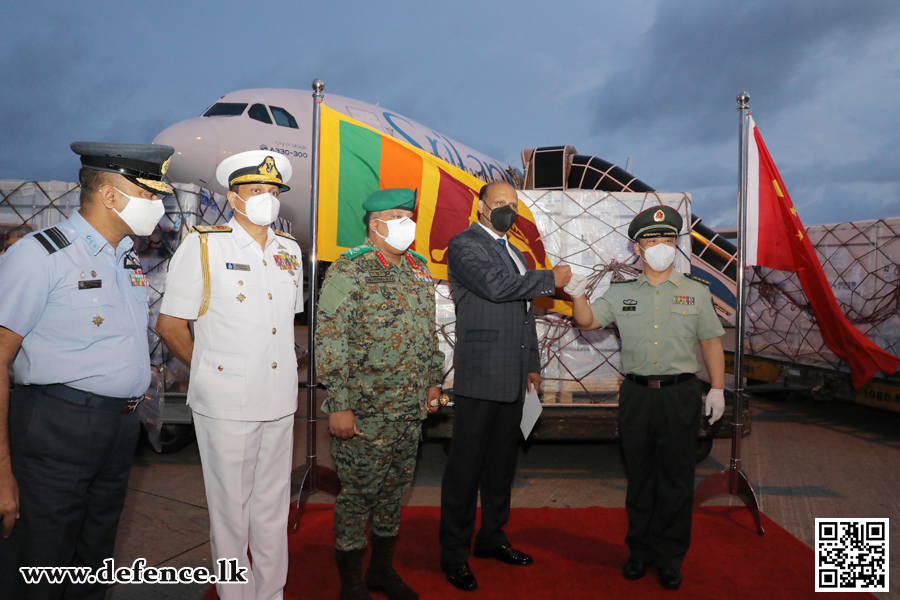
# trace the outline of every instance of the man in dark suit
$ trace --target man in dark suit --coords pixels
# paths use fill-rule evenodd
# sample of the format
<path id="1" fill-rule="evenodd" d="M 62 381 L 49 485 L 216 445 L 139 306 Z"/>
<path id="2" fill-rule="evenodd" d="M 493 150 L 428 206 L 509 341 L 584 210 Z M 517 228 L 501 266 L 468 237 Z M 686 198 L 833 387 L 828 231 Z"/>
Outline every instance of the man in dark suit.
<path id="1" fill-rule="evenodd" d="M 467 560 L 475 523 L 477 493 L 481 489 L 482 525 L 475 541 L 474 555 L 481 558 L 495 558 L 512 565 L 531 565 L 531 556 L 512 548 L 502 528 L 509 519 L 511 490 L 516 464 L 518 434 L 525 392 L 541 384 L 539 353 L 532 298 L 552 295 L 557 287 L 564 287 L 572 276 L 569 266 L 558 266 L 551 270 L 529 270 L 524 256 L 505 239 L 518 213 L 517 191 L 506 183 L 495 182 L 482 187 L 477 206 L 479 221 L 452 238 L 449 245 L 448 268 L 456 303 L 456 328 L 453 438 L 442 484 L 440 540 L 442 568 L 451 584 L 468 592 L 478 587 Z"/>

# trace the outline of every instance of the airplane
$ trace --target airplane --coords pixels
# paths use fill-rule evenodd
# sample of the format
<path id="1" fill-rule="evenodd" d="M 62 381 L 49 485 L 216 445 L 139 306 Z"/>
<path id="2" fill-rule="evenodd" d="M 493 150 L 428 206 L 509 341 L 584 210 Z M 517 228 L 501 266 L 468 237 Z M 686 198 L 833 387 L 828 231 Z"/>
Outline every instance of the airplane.
<path id="1" fill-rule="evenodd" d="M 174 124 L 157 135 L 153 143 L 173 146 L 177 150 L 166 176 L 171 181 L 193 183 L 224 195 L 228 192 L 215 179 L 215 169 L 222 160 L 233 154 L 249 150 L 268 150 L 289 157 L 293 171 L 289 185 L 291 190 L 283 194 L 280 215 L 296 225 L 291 232 L 305 249 L 309 244 L 307 224 L 310 216 L 310 195 L 309 190 L 312 138 L 312 91 L 264 88 L 233 91 L 222 96 L 200 116 Z M 413 145 L 485 181 L 506 181 L 513 184 L 523 176 L 519 169 L 490 157 L 394 111 L 354 99 L 326 93 L 325 105 L 395 138 Z"/>
<path id="2" fill-rule="evenodd" d="M 291 190 L 283 194 L 280 215 L 293 223 L 292 233 L 304 249 L 309 248 L 310 195 L 309 191 L 312 139 L 313 92 L 294 89 L 262 88 L 233 91 L 223 95 L 200 116 L 174 124 L 157 135 L 153 143 L 171 145 L 177 150 L 166 175 L 169 181 L 192 183 L 224 195 L 228 192 L 215 179 L 215 169 L 224 158 L 248 150 L 268 150 L 288 156 L 292 166 Z M 651 192 L 655 189 L 614 164 L 595 156 L 579 155 L 571 145 L 523 150 L 523 162 L 530 165 L 525 174 L 517 167 L 504 163 L 398 113 L 360 100 L 326 93 L 324 101 L 329 107 L 390 136 L 413 145 L 485 181 L 506 181 L 518 189 L 592 189 L 613 192 Z M 703 225 L 698 217 L 691 215 L 692 273 L 712 282 L 712 290 L 720 316 L 728 318 L 734 315 L 736 248 L 730 241 Z"/>

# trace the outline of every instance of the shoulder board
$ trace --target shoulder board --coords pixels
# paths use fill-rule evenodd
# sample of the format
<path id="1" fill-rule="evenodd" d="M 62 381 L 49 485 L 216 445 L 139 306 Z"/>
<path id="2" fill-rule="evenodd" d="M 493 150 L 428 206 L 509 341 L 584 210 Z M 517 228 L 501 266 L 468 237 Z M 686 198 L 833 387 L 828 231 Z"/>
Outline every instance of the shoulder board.
<path id="1" fill-rule="evenodd" d="M 51 255 L 60 250 L 72 244 L 58 227 L 52 227 L 37 233 L 33 236 Z"/>
<path id="2" fill-rule="evenodd" d="M 297 240 L 294 237 L 287 233 L 277 230 L 273 230 L 274 234 L 278 236 L 286 238 L 295 241 Z"/>
<path id="3" fill-rule="evenodd" d="M 423 256 L 415 251 L 411 250 L 407 250 L 408 253 L 419 259 L 424 263 L 427 264 L 428 260 Z"/>
<path id="4" fill-rule="evenodd" d="M 689 278 L 696 281 L 701 283 L 707 286 L 709 286 L 712 284 L 710 282 L 706 280 L 691 274 L 685 273 L 684 275 Z"/>
<path id="5" fill-rule="evenodd" d="M 636 280 L 638 279 L 634 278 L 632 279 L 628 279 L 617 281 L 610 281 L 610 284 L 615 284 L 628 283 L 638 281 Z"/>
<path id="6" fill-rule="evenodd" d="M 193 231 L 194 230 L 200 233 L 232 232 L 234 230 L 232 228 L 226 225 L 198 225 L 193 227 Z"/>
<path id="7" fill-rule="evenodd" d="M 372 251 L 372 246 L 359 246 L 348 250 L 340 255 L 350 259 L 354 259 L 368 252 Z"/>

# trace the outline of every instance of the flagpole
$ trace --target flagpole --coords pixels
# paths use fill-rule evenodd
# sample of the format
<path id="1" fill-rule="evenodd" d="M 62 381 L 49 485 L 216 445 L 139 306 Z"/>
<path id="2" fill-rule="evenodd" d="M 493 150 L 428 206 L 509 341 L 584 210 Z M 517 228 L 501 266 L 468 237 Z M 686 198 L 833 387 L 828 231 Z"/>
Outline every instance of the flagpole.
<path id="1" fill-rule="evenodd" d="M 743 364 L 745 311 L 745 297 L 744 290 L 746 255 L 746 219 L 749 161 L 750 120 L 749 95 L 745 92 L 737 97 L 739 116 L 739 176 L 737 261 L 736 280 L 736 324 L 735 333 L 732 448 L 729 468 L 705 478 L 695 490 L 693 506 L 694 510 L 711 498 L 725 494 L 738 497 L 751 512 L 759 535 L 765 535 L 761 524 L 759 506 L 755 493 L 746 476 L 741 469 L 741 450 L 743 427 L 742 419 L 744 392 Z"/>
<path id="2" fill-rule="evenodd" d="M 313 111 L 311 165 L 310 229 L 309 261 L 310 265 L 309 282 L 308 344 L 307 391 L 307 449 L 305 471 L 289 528 L 293 532 L 297 532 L 309 495 L 321 491 L 337 497 L 341 487 L 339 479 L 333 470 L 317 465 L 317 410 L 316 395 L 318 384 L 316 374 L 315 349 L 315 320 L 318 290 L 317 238 L 318 194 L 320 149 L 321 106 L 324 96 L 324 83 L 319 78 L 312 82 Z"/>

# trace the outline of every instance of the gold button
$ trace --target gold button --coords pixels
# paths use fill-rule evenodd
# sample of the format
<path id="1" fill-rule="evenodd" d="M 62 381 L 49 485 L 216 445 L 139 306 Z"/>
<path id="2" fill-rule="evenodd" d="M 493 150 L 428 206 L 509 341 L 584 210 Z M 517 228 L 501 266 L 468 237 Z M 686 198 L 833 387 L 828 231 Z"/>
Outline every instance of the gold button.
<path id="1" fill-rule="evenodd" d="M 656 294 L 658 295 L 660 293 L 657 289 Z"/>
<path id="2" fill-rule="evenodd" d="M 655 307 L 655 311 L 656 309 L 658 312 L 659 308 L 660 307 Z"/>
<path id="3" fill-rule="evenodd" d="M 263 260 L 263 265 L 266 266 L 267 266 L 267 264 L 266 260 Z"/>
<path id="4" fill-rule="evenodd" d="M 219 371 L 224 371 L 223 366 L 219 365 L 218 368 Z"/>
<path id="5" fill-rule="evenodd" d="M 658 342 L 654 342 L 655 347 L 657 344 L 658 346 Z"/>
<path id="6" fill-rule="evenodd" d="M 657 364 L 657 360 L 656 362 L 655 360 L 653 364 Z"/>
<path id="7" fill-rule="evenodd" d="M 268 296 L 269 299 L 271 300 L 273 298 L 271 293 L 269 293 Z"/>
<path id="8" fill-rule="evenodd" d="M 276 334 L 276 328 L 273 327 L 272 329 L 272 333 L 273 335 Z"/>
<path id="9" fill-rule="evenodd" d="M 273 362 L 272 365 L 272 369 L 276 369 L 277 367 L 277 363 Z"/>
<path id="10" fill-rule="evenodd" d="M 240 287 L 241 286 L 244 285 L 244 282 L 241 280 L 240 279 L 238 283 Z"/>
<path id="11" fill-rule="evenodd" d="M 654 325 L 654 327 L 658 329 L 659 326 L 658 325 Z"/>
<path id="12" fill-rule="evenodd" d="M 683 311 L 683 314 L 685 315 L 688 313 L 685 311 Z"/>

